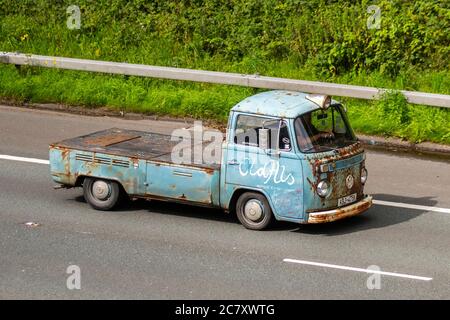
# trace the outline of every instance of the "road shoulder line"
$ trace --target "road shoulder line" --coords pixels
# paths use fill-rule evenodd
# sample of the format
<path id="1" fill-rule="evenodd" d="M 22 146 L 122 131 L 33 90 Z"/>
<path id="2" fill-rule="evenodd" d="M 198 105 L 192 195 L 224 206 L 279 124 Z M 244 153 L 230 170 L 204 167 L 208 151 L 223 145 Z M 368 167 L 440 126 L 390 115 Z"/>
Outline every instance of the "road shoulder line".
<path id="1" fill-rule="evenodd" d="M 35 163 L 40 164 L 44 164 L 49 165 L 49 160 L 47 160 L 32 158 L 21 157 L 6 155 L 1 155 L 0 153 L 0 159 L 5 160 L 15 161 L 24 162 Z"/>
<path id="2" fill-rule="evenodd" d="M 300 264 L 316 266 L 343 270 L 359 272 L 379 274 L 382 275 L 398 277 L 426 281 L 430 281 L 434 278 L 429 277 L 425 277 L 406 274 L 390 272 L 384 272 L 386 271 L 368 269 L 358 268 L 331 264 L 315 262 L 287 258 L 282 260 L 285 262 Z"/>

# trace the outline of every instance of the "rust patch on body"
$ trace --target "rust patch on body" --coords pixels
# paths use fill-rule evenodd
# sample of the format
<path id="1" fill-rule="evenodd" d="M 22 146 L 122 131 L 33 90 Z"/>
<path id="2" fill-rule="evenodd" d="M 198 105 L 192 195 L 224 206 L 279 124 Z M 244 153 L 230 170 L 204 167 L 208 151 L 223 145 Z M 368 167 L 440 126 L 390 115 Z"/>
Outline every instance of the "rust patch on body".
<path id="1" fill-rule="evenodd" d="M 343 160 L 354 156 L 364 152 L 360 142 L 357 142 L 349 146 L 341 148 L 335 150 L 336 154 L 332 155 L 323 156 L 323 154 L 319 153 L 308 156 L 311 166 L 314 162 L 314 164 L 319 165 L 334 161 Z"/>
<path id="2" fill-rule="evenodd" d="M 136 157 L 131 157 L 130 159 L 132 162 L 133 163 L 133 167 L 138 167 L 139 165 L 139 159 Z"/>
<path id="3" fill-rule="evenodd" d="M 363 200 L 355 204 L 333 210 L 314 213 L 310 213 L 308 220 L 308 223 L 323 223 L 335 221 L 362 213 L 371 207 L 372 203 L 372 197 L 368 196 Z"/>
<path id="4" fill-rule="evenodd" d="M 176 198 L 170 198 L 165 196 L 161 196 L 152 194 L 147 194 L 143 195 L 134 195 L 135 197 L 144 199 L 161 201 L 168 202 L 177 202 L 185 204 L 200 206 L 205 207 L 217 207 L 210 202 L 206 202 L 194 201 L 188 200 L 185 195 L 180 196 Z"/>
<path id="5" fill-rule="evenodd" d="M 68 181 L 70 179 L 70 175 L 69 173 L 65 173 L 55 172 L 51 174 L 52 176 L 60 178 L 64 181 Z"/>
<path id="6" fill-rule="evenodd" d="M 70 160 L 68 158 L 68 156 L 70 152 L 70 150 L 66 148 L 62 147 L 60 147 L 62 160 L 66 161 Z"/>
<path id="7" fill-rule="evenodd" d="M 315 182 L 311 181 L 309 177 L 307 177 L 307 180 L 311 187 L 311 190 L 315 192 L 317 188 L 318 181 Z"/>
<path id="8" fill-rule="evenodd" d="M 200 169 L 209 175 L 213 175 L 215 171 L 214 169 L 210 168 L 202 168 Z"/>
<path id="9" fill-rule="evenodd" d="M 311 169 L 312 177 L 312 181 L 308 176 L 307 180 L 313 192 L 316 192 L 318 183 L 322 180 L 328 181 L 332 187 L 331 190 L 331 194 L 325 198 L 319 198 L 323 208 L 330 206 L 330 201 L 337 200 L 342 190 L 347 190 L 349 194 L 354 193 L 361 194 L 362 190 L 359 178 L 355 182 L 349 191 L 345 185 L 345 180 L 338 177 L 341 176 L 345 177 L 352 173 L 351 168 L 337 170 L 335 166 L 332 170 L 321 172 L 321 166 L 324 165 L 331 164 L 332 165 L 341 160 L 344 160 L 358 155 L 364 152 L 359 141 L 349 146 L 337 149 L 335 154 L 324 156 L 320 154 L 309 156 L 308 161 Z M 321 174 L 326 174 L 326 178 L 321 178 Z"/>

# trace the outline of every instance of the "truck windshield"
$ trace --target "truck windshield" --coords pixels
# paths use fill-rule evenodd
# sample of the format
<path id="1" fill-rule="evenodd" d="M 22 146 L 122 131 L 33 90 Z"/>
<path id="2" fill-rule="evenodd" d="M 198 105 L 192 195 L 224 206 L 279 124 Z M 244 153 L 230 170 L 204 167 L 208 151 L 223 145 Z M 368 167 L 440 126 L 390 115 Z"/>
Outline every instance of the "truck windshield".
<path id="1" fill-rule="evenodd" d="M 322 152 L 332 150 L 350 145 L 357 141 L 357 140 L 350 126 L 345 113 L 341 105 L 331 105 L 327 110 L 318 109 L 300 116 L 294 121 L 297 142 L 299 147 L 302 152 L 307 153 Z"/>

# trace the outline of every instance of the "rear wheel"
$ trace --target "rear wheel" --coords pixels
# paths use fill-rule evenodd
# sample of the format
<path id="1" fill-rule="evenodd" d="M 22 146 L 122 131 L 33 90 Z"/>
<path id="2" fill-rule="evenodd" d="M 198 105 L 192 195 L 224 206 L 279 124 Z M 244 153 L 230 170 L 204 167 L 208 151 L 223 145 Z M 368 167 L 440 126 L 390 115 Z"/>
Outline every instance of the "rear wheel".
<path id="1" fill-rule="evenodd" d="M 83 186 L 84 198 L 94 209 L 101 210 L 111 210 L 118 202 L 120 195 L 120 188 L 118 183 L 114 181 L 92 178 L 88 178 L 90 177 L 84 179 Z"/>
<path id="2" fill-rule="evenodd" d="M 253 230 L 262 230 L 266 228 L 270 223 L 272 219 L 272 211 L 268 202 L 265 196 L 261 194 L 253 192 L 246 192 L 241 195 L 238 200 L 236 204 L 236 210 L 237 216 L 242 225 L 247 228 Z"/>

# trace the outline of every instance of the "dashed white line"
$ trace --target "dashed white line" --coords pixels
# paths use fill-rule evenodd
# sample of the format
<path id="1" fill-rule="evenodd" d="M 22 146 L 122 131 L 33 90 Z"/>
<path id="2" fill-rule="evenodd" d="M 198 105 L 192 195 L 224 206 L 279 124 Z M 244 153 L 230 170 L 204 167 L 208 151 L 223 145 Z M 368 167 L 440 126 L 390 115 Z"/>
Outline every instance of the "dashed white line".
<path id="1" fill-rule="evenodd" d="M 378 200 L 373 200 L 373 204 L 380 205 L 389 206 L 403 208 L 414 209 L 418 210 L 431 211 L 445 213 L 450 213 L 450 209 L 437 207 L 427 206 L 418 205 L 402 203 L 386 201 Z"/>
<path id="2" fill-rule="evenodd" d="M 33 163 L 42 164 L 49 164 L 49 160 L 38 159 L 34 158 L 29 158 L 21 157 L 6 155 L 0 155 L 0 159 L 7 160 L 16 161 Z"/>
<path id="3" fill-rule="evenodd" d="M 434 278 L 428 277 L 418 276 L 406 274 L 382 271 L 367 269 L 351 267 L 338 265 L 324 263 L 314 262 L 302 260 L 290 259 L 287 258 L 282 260 L 285 262 L 316 266 L 343 270 L 359 272 L 370 273 L 374 273 L 382 275 L 397 277 L 406 278 L 417 280 L 430 281 Z"/>

